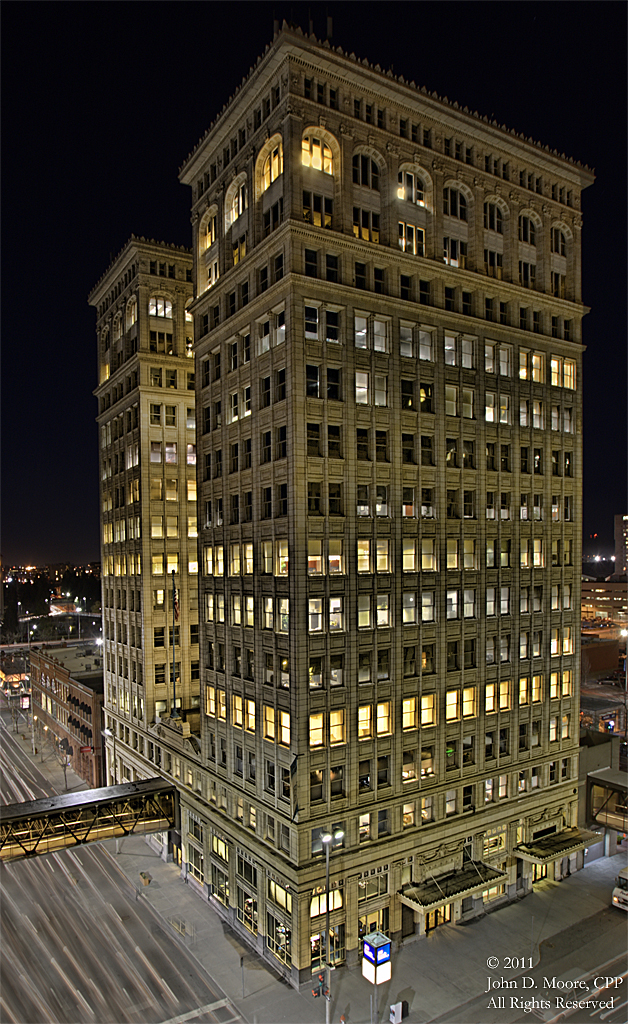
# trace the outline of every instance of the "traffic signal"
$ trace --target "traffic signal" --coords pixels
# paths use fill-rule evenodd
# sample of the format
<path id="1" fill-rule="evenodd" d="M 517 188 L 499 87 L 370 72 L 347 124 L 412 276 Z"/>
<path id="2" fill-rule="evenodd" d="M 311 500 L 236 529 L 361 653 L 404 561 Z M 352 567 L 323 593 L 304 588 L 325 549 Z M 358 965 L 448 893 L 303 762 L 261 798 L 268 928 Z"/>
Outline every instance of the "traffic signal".
<path id="1" fill-rule="evenodd" d="M 320 973 L 317 977 L 318 983 L 318 987 L 311 990 L 313 997 L 317 998 L 324 994 L 326 995 L 327 993 L 323 991 L 324 978 L 324 974 Z"/>

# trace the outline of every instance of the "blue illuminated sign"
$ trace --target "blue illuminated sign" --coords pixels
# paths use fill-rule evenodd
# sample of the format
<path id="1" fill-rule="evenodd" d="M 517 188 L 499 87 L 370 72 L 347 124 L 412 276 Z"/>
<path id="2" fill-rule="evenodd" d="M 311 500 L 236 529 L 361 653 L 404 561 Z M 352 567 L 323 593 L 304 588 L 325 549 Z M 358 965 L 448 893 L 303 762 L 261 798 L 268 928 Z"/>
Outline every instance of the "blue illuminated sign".
<path id="1" fill-rule="evenodd" d="M 391 945 L 390 941 L 383 943 L 385 944 L 375 946 L 368 941 L 364 939 L 363 948 L 363 956 L 374 965 L 380 965 L 391 960 Z"/>

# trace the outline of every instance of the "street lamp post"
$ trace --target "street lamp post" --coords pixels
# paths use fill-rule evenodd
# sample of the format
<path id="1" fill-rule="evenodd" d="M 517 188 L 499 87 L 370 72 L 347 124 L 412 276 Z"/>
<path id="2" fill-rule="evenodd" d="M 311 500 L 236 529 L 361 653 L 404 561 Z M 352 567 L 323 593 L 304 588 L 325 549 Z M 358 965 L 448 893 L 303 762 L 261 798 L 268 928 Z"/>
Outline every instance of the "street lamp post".
<path id="1" fill-rule="evenodd" d="M 331 970 L 330 943 L 330 851 L 333 840 L 341 840 L 344 836 L 344 831 L 338 830 L 333 834 L 327 833 L 322 836 L 322 842 L 325 848 L 326 864 L 326 916 L 325 949 L 326 989 L 325 997 L 326 1001 L 326 1024 L 330 1024 L 331 1016 Z"/>

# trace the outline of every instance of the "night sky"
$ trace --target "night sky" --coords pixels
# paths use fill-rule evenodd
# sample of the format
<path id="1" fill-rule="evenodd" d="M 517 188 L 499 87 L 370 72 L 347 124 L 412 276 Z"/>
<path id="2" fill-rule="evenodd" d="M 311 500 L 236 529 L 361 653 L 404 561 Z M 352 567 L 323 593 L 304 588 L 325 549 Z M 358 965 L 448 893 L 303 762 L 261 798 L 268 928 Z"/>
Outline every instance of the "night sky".
<path id="1" fill-rule="evenodd" d="M 177 170 L 273 35 L 273 16 L 306 26 L 310 10 L 316 34 L 324 39 L 327 13 L 333 16 L 333 43 L 512 128 L 596 169 L 596 183 L 583 193 L 583 299 L 593 310 L 585 319 L 585 405 L 584 524 L 585 551 L 611 550 L 614 513 L 626 512 L 626 5 L 622 2 L 572 3 L 394 2 L 284 3 L 250 2 L 4 2 L 3 6 L 3 506 L 2 557 L 4 564 L 99 560 L 96 404 L 92 391 L 96 384 L 95 311 L 86 303 L 89 292 L 132 233 L 190 246 L 190 191 L 178 183 Z"/>

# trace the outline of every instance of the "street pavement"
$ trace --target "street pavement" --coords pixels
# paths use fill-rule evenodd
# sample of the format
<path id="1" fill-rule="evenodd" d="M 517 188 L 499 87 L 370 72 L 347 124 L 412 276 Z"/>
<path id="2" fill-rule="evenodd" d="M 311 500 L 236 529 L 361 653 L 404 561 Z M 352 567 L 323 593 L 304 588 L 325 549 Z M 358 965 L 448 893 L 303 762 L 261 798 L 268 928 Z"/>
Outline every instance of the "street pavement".
<path id="1" fill-rule="evenodd" d="M 489 1006 L 488 978 L 515 981 L 521 990 L 523 969 L 506 970 L 505 957 L 532 958 L 532 975 L 576 978 L 626 953 L 626 914 L 609 907 L 614 878 L 626 861 L 626 849 L 610 858 L 600 858 L 560 883 L 541 882 L 530 896 L 464 926 L 444 926 L 430 932 L 429 937 L 405 944 L 393 956 L 392 981 L 378 988 L 379 1021 L 388 1021 L 390 1004 L 406 999 L 409 1009 L 407 1024 L 448 1021 L 452 1024 L 513 1024 L 520 1019 L 549 1019 L 557 1012 L 525 1014 L 520 1009 Z M 248 1024 L 318 1024 L 325 1019 L 325 1000 L 312 998 L 309 985 L 297 992 L 269 968 L 192 888 L 183 880 L 176 865 L 162 861 L 142 836 L 129 836 L 116 844 L 114 840 L 101 844 L 112 860 L 112 870 L 125 878 L 131 894 L 151 908 L 156 918 L 166 923 Z M 356 968 L 332 973 L 331 1021 L 336 1024 L 343 1014 L 347 1024 L 366 1024 L 373 1020 L 371 1002 L 373 989 Z M 38 756 L 35 760 L 57 791 L 63 791 L 63 772 L 51 756 L 40 765 Z M 81 781 L 69 770 L 68 788 L 81 788 Z M 141 886 L 140 871 L 150 873 L 150 885 Z M 487 960 L 495 956 L 499 965 L 490 970 Z"/>

